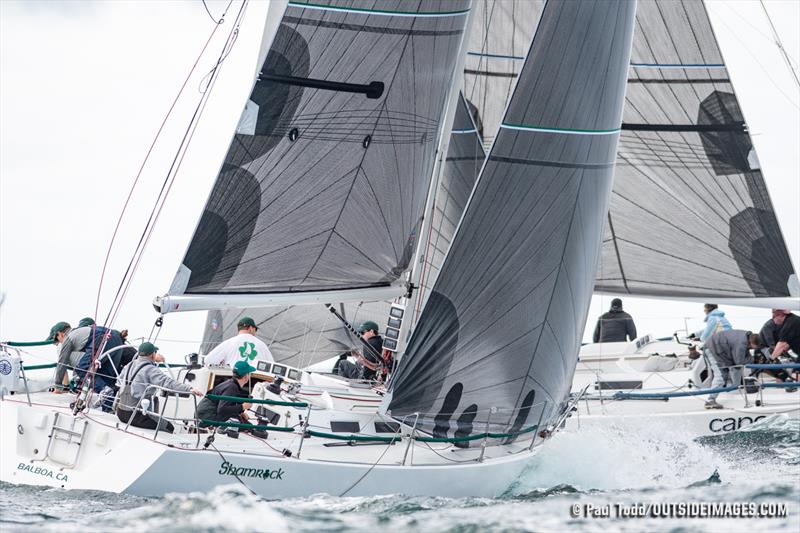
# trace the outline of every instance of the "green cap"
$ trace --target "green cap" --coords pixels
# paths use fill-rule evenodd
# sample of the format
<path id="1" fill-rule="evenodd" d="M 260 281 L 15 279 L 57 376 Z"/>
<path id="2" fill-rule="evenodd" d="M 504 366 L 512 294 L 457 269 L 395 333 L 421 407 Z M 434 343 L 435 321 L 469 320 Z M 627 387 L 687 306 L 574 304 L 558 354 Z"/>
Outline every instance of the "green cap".
<path id="1" fill-rule="evenodd" d="M 78 324 L 78 327 L 82 327 L 94 325 L 95 321 L 91 318 L 89 317 L 85 317 L 80 320 Z"/>
<path id="2" fill-rule="evenodd" d="M 373 321 L 366 321 L 361 324 L 361 325 L 359 329 L 359 333 L 363 333 L 369 330 L 372 330 L 376 332 L 379 332 L 379 328 L 378 324 Z"/>
<path id="3" fill-rule="evenodd" d="M 55 341 L 57 333 L 62 332 L 70 328 L 71 328 L 70 324 L 66 322 L 61 321 L 51 327 L 49 335 L 46 340 L 49 341 Z"/>
<path id="4" fill-rule="evenodd" d="M 239 321 L 237 325 L 238 329 L 243 329 L 247 327 L 253 327 L 257 329 L 259 329 L 258 328 L 254 320 L 250 317 L 242 317 Z"/>
<path id="5" fill-rule="evenodd" d="M 236 373 L 240 376 L 244 376 L 248 374 L 257 370 L 256 368 L 252 366 L 246 361 L 240 360 L 235 363 L 233 368 Z"/>
<path id="6" fill-rule="evenodd" d="M 140 354 L 149 355 L 157 353 L 159 349 L 152 343 L 148 342 L 144 342 L 139 346 L 138 351 Z"/>

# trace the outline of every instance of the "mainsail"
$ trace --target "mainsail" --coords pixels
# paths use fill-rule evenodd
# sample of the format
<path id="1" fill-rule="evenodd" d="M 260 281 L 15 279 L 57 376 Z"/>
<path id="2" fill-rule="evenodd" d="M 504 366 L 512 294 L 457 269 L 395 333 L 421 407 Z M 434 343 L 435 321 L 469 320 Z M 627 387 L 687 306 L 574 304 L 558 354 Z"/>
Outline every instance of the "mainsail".
<path id="1" fill-rule="evenodd" d="M 246 315 L 254 318 L 259 327 L 259 335 L 268 343 L 276 361 L 299 367 L 311 365 L 361 346 L 323 305 L 305 305 L 267 308 L 216 310 L 209 311 L 206 323 L 201 353 L 206 353 L 224 339 L 236 334 L 236 325 L 240 317 Z M 481 142 L 463 97 L 459 96 L 447 149 L 447 153 L 437 185 L 429 229 L 424 236 L 423 269 L 420 279 L 420 291 L 415 308 L 420 310 L 430 292 L 485 157 Z M 355 326 L 366 320 L 372 320 L 382 325 L 388 316 L 389 301 L 344 303 L 335 306 L 342 316 Z"/>
<path id="2" fill-rule="evenodd" d="M 424 305 L 437 277 L 447 251 L 485 158 L 485 154 L 477 128 L 473 120 L 463 95 L 459 95 L 445 160 L 435 195 L 428 234 L 423 236 L 426 241 L 423 250 L 423 262 L 419 285 L 420 293 L 415 300 L 414 321 Z"/>
<path id="3" fill-rule="evenodd" d="M 595 290 L 609 293 L 703 299 L 781 297 L 790 296 L 790 286 L 799 287 L 747 128 L 702 0 L 641 0 L 638 5 L 628 89 L 611 206 L 606 220 L 602 255 Z M 471 36 L 463 90 L 482 121 L 486 142 L 497 123 L 507 93 L 522 64 L 517 45 L 533 37 L 529 19 L 513 16 L 522 9 L 531 11 L 535 20 L 541 11 L 540 2 L 480 0 L 475 8 L 478 21 Z"/>
<path id="4" fill-rule="evenodd" d="M 789 285 L 794 272 L 766 187 L 747 127 L 702 1 L 644 2 L 639 5 L 613 195 L 606 225 L 602 259 L 595 288 L 599 291 L 653 296 L 721 298 L 789 297 Z"/>
<path id="5" fill-rule="evenodd" d="M 473 109 L 485 146 L 490 146 L 504 113 L 535 30 L 544 4 L 544 0 L 477 0 L 473 8 L 475 12 L 465 65 L 463 93 Z"/>
<path id="6" fill-rule="evenodd" d="M 286 294 L 389 286 L 398 281 L 408 267 L 415 246 L 442 125 L 442 114 L 449 100 L 469 9 L 469 0 L 393 0 L 380 3 L 351 0 L 290 1 L 269 50 L 222 167 L 170 294 L 215 295 L 279 293 Z"/>
<path id="7" fill-rule="evenodd" d="M 481 172 L 441 270 L 399 368 L 386 407 L 394 418 L 415 420 L 416 425 L 437 435 L 469 435 L 476 428 L 515 432 L 541 419 L 546 425 L 561 411 L 569 392 L 596 272 L 604 219 L 607 211 L 622 114 L 636 3 L 622 0 L 601 2 L 550 2 L 546 5 L 495 142 Z"/>

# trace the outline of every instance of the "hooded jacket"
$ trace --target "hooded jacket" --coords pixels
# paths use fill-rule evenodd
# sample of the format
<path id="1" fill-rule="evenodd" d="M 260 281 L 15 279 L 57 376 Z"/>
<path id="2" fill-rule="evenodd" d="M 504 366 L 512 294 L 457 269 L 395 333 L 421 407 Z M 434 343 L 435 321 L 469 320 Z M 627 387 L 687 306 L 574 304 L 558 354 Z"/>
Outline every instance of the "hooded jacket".
<path id="1" fill-rule="evenodd" d="M 695 334 L 699 338 L 701 342 L 705 342 L 713 335 L 721 331 L 730 331 L 732 327 L 729 321 L 725 317 L 725 312 L 718 309 L 714 309 L 705 316 L 704 321 L 706 324 L 705 328 Z"/>

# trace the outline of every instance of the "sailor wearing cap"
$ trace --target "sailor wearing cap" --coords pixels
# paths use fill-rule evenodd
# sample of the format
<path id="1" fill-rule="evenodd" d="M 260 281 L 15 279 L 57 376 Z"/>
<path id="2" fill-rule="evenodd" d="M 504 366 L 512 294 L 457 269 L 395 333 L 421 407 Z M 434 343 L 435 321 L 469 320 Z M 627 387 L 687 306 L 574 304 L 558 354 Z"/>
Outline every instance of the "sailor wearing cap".
<path id="1" fill-rule="evenodd" d="M 155 385 L 172 391 L 193 393 L 197 396 L 202 396 L 201 392 L 184 383 L 179 382 L 171 378 L 158 368 L 157 362 L 165 360 L 158 352 L 158 347 L 149 342 L 143 342 L 138 349 L 138 356 L 122 370 L 118 383 L 120 389 L 116 407 L 117 416 L 120 420 L 133 426 L 148 429 L 156 429 L 160 424 L 160 430 L 172 433 L 175 427 L 166 420 L 161 419 L 152 413 L 157 412 L 156 397 L 160 390 L 148 385 Z"/>
<path id="2" fill-rule="evenodd" d="M 335 372 L 341 376 L 350 379 L 356 379 L 375 380 L 378 376 L 378 371 L 383 364 L 381 357 L 383 348 L 383 340 L 379 333 L 379 325 L 373 321 L 366 321 L 361 324 L 358 330 L 361 336 L 361 340 L 365 345 L 360 353 L 356 352 L 356 362 L 354 363 L 344 358 L 337 361 L 336 365 Z M 342 357 L 346 357 L 344 353 Z"/>
<path id="3" fill-rule="evenodd" d="M 197 406 L 197 419 L 202 420 L 207 420 L 223 422 L 232 418 L 244 421 L 243 413 L 251 408 L 251 403 L 241 403 L 204 397 Z M 219 384 L 211 391 L 212 395 L 231 397 L 248 398 L 249 394 L 243 387 L 248 381 L 250 373 L 257 370 L 243 359 L 234 363 L 232 371 L 234 377 Z M 201 426 L 207 425 L 201 422 Z"/>
<path id="4" fill-rule="evenodd" d="M 237 361 L 244 361 L 250 364 L 260 361 L 273 362 L 274 358 L 266 344 L 255 336 L 258 328 L 254 320 L 250 317 L 242 317 L 237 324 L 238 331 L 237 335 L 221 343 L 206 356 L 204 362 L 206 366 L 234 366 Z"/>

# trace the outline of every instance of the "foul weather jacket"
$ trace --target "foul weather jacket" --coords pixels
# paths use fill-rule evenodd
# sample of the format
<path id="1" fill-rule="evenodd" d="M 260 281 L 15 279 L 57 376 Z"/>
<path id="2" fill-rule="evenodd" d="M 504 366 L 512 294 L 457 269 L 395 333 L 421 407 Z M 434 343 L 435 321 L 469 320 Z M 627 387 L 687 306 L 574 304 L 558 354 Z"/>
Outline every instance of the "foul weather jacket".
<path id="1" fill-rule="evenodd" d="M 748 338 L 752 332 L 741 330 L 732 330 L 734 329 L 713 334 L 706 342 L 704 347 L 709 350 L 716 361 L 718 366 L 722 369 L 736 365 L 742 365 L 752 363 L 752 358 L 749 352 L 749 343 Z"/>
<path id="2" fill-rule="evenodd" d="M 601 316 L 598 320 L 593 337 L 593 342 L 597 343 L 610 342 L 622 342 L 635 339 L 637 335 L 636 327 L 632 318 L 629 314 L 621 310 L 612 309 Z"/>
<path id="3" fill-rule="evenodd" d="M 204 397 L 197 406 L 197 418 L 222 422 L 226 421 L 231 418 L 237 418 L 243 411 L 242 403 L 231 402 L 226 400 L 217 400 Z M 232 378 L 217 385 L 210 393 L 214 395 L 245 398 L 249 397 L 248 393 L 239 384 L 236 379 Z"/>
<path id="4" fill-rule="evenodd" d="M 725 313 L 718 309 L 714 309 L 705 316 L 704 321 L 706 325 L 704 329 L 696 333 L 696 336 L 703 342 L 707 341 L 711 336 L 722 331 L 730 331 L 732 327 L 729 321 L 725 317 Z"/>

